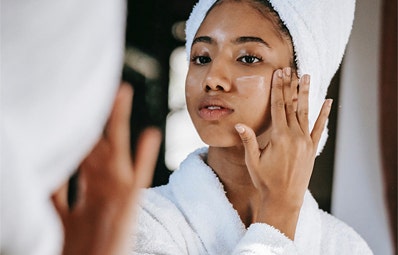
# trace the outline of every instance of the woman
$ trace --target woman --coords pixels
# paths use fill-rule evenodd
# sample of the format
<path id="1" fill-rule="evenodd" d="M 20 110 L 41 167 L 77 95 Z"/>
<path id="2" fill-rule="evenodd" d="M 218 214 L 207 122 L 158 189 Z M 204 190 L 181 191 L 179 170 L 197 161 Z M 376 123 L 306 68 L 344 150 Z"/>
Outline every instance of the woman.
<path id="1" fill-rule="evenodd" d="M 334 10 L 322 3 L 311 6 L 303 1 L 273 1 L 274 7 L 266 1 L 244 0 L 227 0 L 213 1 L 201 0 L 195 7 L 187 24 L 187 49 L 190 61 L 186 82 L 186 98 L 188 110 L 195 127 L 201 138 L 210 147 L 201 149 L 191 154 L 172 175 L 167 185 L 147 190 L 141 205 L 134 249 L 136 254 L 372 254 L 367 245 L 355 231 L 332 216 L 318 209 L 318 205 L 307 190 L 317 152 L 322 148 L 325 138 L 320 142 L 331 107 L 331 100 L 324 100 L 324 93 L 341 60 L 351 27 L 354 4 L 346 2 L 338 8 L 348 8 L 347 12 L 341 11 L 340 25 L 346 29 L 340 33 L 321 26 L 321 35 L 314 29 L 306 33 L 305 20 L 313 18 L 312 23 L 324 19 L 319 10 L 327 11 L 331 17 L 329 23 L 333 21 Z M 335 46 L 317 45 L 325 41 L 329 42 L 329 37 L 335 38 Z M 311 90 L 308 72 L 313 72 Z M 316 33 L 314 38 L 306 37 L 312 32 Z M 316 53 L 304 51 L 307 47 Z M 308 11 L 313 17 L 306 16 Z"/>

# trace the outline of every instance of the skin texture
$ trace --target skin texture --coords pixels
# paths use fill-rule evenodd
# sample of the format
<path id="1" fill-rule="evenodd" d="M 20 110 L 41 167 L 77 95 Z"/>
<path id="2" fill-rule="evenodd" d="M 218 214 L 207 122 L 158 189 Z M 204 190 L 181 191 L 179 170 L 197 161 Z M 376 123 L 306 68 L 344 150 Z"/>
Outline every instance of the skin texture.
<path id="1" fill-rule="evenodd" d="M 247 227 L 256 221 L 273 225 L 293 241 L 299 213 L 311 175 L 316 154 L 316 149 L 330 111 L 331 100 L 326 100 L 313 130 L 309 132 L 308 121 L 308 94 L 310 83 L 310 75 L 305 75 L 299 80 L 290 66 L 293 55 L 292 43 L 286 38 L 281 36 L 272 20 L 273 16 L 266 17 L 246 1 L 223 1 L 212 9 L 201 25 L 194 39 L 191 52 L 191 61 L 186 81 L 186 99 L 189 112 L 195 127 L 203 141 L 209 145 L 207 163 L 217 174 L 224 186 L 228 198 Z"/>
<path id="2" fill-rule="evenodd" d="M 141 133 L 137 146 L 137 153 L 133 163 L 130 154 L 130 119 L 133 92 L 130 85 L 122 84 L 119 90 L 108 122 L 105 128 L 103 135 L 91 152 L 84 160 L 79 167 L 79 192 L 77 201 L 73 208 L 69 209 L 67 202 L 67 184 L 60 188 L 52 197 L 54 205 L 58 212 L 63 223 L 65 240 L 63 251 L 63 255 L 72 254 L 78 255 L 83 254 L 127 254 L 131 229 L 134 222 L 135 206 L 138 201 L 139 188 L 150 186 L 161 140 L 161 132 L 155 128 L 148 128 Z"/>

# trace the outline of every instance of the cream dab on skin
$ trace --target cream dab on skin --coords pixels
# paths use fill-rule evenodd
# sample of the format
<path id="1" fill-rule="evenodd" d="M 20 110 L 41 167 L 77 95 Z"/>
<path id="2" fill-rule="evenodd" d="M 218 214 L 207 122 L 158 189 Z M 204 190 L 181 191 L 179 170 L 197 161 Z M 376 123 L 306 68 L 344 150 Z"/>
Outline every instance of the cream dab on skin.
<path id="1" fill-rule="evenodd" d="M 244 76 L 236 78 L 235 83 L 236 81 L 236 88 L 239 93 L 248 90 L 255 90 L 259 92 L 266 92 L 266 90 L 270 88 L 267 86 L 266 81 L 266 77 L 258 75 L 252 75 L 250 76 Z"/>

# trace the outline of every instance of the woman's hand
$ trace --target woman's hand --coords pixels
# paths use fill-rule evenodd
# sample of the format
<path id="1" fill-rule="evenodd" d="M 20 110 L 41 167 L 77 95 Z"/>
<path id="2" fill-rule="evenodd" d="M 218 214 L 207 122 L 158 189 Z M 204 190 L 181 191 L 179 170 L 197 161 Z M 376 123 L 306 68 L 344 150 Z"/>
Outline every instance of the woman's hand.
<path id="1" fill-rule="evenodd" d="M 261 206 L 257 215 L 257 222 L 264 222 L 277 228 L 287 236 L 293 240 L 300 210 L 310 179 L 312 172 L 319 140 L 330 112 L 332 100 L 326 100 L 311 133 L 309 130 L 308 111 L 308 98 L 310 82 L 310 75 L 304 75 L 301 79 L 297 88 L 298 82 L 296 78 L 292 76 L 290 67 L 282 70 L 276 70 L 273 76 L 271 92 L 271 109 L 272 127 L 270 140 L 264 148 L 259 148 L 254 131 L 243 124 L 237 124 L 236 128 L 243 142 L 245 150 L 245 160 L 252 180 L 261 197 Z M 298 99 L 296 104 L 295 99 L 298 90 Z"/>
<path id="2" fill-rule="evenodd" d="M 127 254 L 129 236 L 134 218 L 134 209 L 138 199 L 139 189 L 150 185 L 161 141 L 160 131 L 155 128 L 148 128 L 142 132 L 138 141 L 135 160 L 133 164 L 130 153 L 130 119 L 133 92 L 130 86 L 126 84 L 122 84 L 117 94 L 110 117 L 102 137 L 94 148 L 81 164 L 79 168 L 78 194 L 76 204 L 69 209 L 66 200 L 67 185 L 66 185 L 53 195 L 53 202 L 63 222 L 65 240 L 63 254 Z"/>

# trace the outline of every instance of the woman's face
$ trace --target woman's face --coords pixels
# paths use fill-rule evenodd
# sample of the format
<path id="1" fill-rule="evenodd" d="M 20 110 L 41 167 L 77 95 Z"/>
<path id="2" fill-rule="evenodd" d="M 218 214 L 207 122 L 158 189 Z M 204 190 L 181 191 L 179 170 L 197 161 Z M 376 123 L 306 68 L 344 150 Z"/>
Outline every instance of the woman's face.
<path id="1" fill-rule="evenodd" d="M 292 47 L 288 40 L 281 36 L 275 25 L 256 9 L 245 1 L 238 2 L 232 1 L 224 1 L 212 9 L 199 28 L 192 45 L 189 69 L 186 80 L 186 98 L 188 110 L 194 125 L 203 141 L 211 146 L 220 147 L 227 147 L 239 145 L 241 141 L 234 128 L 236 123 L 243 123 L 251 127 L 258 136 L 267 131 L 271 127 L 270 104 L 270 89 L 273 72 L 277 69 L 290 66 L 292 55 Z"/>

